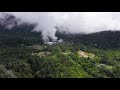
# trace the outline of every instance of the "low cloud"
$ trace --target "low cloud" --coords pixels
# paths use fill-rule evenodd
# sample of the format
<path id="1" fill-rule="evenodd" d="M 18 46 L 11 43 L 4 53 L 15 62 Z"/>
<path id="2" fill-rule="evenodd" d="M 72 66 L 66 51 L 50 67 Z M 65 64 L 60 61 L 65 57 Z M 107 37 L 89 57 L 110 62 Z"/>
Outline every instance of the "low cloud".
<path id="1" fill-rule="evenodd" d="M 12 14 L 14 15 L 18 18 L 20 18 L 22 22 L 36 23 L 38 24 L 34 30 L 42 32 L 43 39 L 45 42 L 49 42 L 49 38 L 53 39 L 52 40 L 52 42 L 56 42 L 58 38 L 55 35 L 55 34 L 58 29 L 55 28 L 55 26 L 58 26 L 60 32 L 74 33 L 89 33 L 102 31 L 107 30 L 120 30 L 120 12 L 3 12 L 6 13 Z M 1 13 L 2 13 L 1 11 L 0 16 L 1 17 L 3 17 Z"/>

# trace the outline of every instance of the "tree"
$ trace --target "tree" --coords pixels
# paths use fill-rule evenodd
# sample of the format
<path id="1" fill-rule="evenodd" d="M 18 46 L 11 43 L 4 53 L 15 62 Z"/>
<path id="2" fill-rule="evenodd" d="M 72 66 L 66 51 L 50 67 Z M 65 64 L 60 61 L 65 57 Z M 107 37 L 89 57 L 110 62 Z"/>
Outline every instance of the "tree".
<path id="1" fill-rule="evenodd" d="M 0 78 L 17 78 L 17 77 L 13 72 L 12 70 L 8 70 L 2 65 L 0 65 Z"/>

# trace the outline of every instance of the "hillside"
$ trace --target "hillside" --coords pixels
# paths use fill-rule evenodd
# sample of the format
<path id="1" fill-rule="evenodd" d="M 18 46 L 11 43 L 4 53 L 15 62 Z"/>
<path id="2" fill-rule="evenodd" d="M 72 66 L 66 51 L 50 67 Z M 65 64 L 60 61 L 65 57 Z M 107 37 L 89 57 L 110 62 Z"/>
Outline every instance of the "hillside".
<path id="1" fill-rule="evenodd" d="M 24 23 L 20 25 L 17 25 L 13 28 L 11 29 L 5 28 L 7 24 L 3 25 L 0 25 L 0 78 L 120 78 L 120 51 L 119 47 L 120 41 L 119 35 L 120 37 L 120 32 L 118 31 L 107 31 L 89 34 L 68 34 L 57 32 L 56 35 L 59 39 L 63 39 L 64 41 L 63 43 L 59 43 L 50 45 L 44 44 L 42 37 L 40 32 L 33 32 L 32 30 L 35 26 L 35 24 Z M 11 20 L 15 20 L 15 16 L 14 18 L 13 16 Z M 9 21 L 9 18 L 6 18 L 7 22 Z"/>
<path id="2" fill-rule="evenodd" d="M 69 42 L 75 44 L 83 44 L 89 46 L 100 48 L 108 49 L 112 48 L 111 49 L 115 48 L 119 48 L 120 44 L 120 31 L 101 31 L 103 32 L 99 32 L 88 34 L 66 34 L 58 32 L 57 31 L 56 36 L 58 36 L 58 37 L 63 39 L 65 42 Z"/>

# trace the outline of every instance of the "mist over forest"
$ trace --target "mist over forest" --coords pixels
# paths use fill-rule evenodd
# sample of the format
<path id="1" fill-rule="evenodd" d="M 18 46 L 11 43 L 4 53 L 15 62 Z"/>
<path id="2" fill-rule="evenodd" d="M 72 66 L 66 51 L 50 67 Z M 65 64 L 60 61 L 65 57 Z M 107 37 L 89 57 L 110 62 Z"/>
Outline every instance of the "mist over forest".
<path id="1" fill-rule="evenodd" d="M 0 78 L 120 78 L 120 24 L 119 26 L 120 20 L 120 12 L 0 12 Z"/>

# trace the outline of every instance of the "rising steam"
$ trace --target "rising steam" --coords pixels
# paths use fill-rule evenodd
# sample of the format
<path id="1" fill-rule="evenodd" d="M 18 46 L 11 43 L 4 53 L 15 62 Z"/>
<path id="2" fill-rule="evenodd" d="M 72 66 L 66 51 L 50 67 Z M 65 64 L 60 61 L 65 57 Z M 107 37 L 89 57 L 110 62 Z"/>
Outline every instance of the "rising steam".
<path id="1" fill-rule="evenodd" d="M 42 36 L 45 43 L 51 44 L 57 42 L 62 42 L 62 40 L 58 40 L 58 39 L 55 35 L 56 31 L 59 30 L 60 32 L 73 33 L 89 33 L 102 31 L 107 30 L 120 30 L 120 13 L 118 12 L 5 12 L 3 13 L 8 13 L 13 15 L 21 19 L 21 22 L 37 23 L 38 24 L 34 30 L 34 31 L 38 31 L 42 32 Z M 16 24 L 11 23 L 9 24 L 9 28 L 15 27 L 13 26 Z M 2 18 L 4 18 L 1 11 L 0 16 Z M 51 43 L 49 38 L 53 39 Z M 54 28 L 57 26 L 59 29 Z"/>

